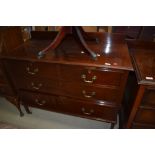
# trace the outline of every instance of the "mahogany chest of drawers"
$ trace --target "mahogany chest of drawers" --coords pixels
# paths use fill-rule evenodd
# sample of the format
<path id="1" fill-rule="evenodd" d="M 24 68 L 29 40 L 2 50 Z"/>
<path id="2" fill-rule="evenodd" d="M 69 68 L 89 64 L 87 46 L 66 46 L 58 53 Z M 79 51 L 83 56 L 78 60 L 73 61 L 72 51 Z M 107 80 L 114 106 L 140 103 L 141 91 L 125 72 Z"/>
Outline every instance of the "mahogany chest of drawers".
<path id="1" fill-rule="evenodd" d="M 155 47 L 155 43 L 151 42 L 150 42 L 139 41 L 129 42 L 131 54 L 133 62 L 137 80 L 137 90 L 135 98 L 134 98 L 131 110 L 129 116 L 126 126 L 128 128 L 155 128 L 155 50 L 154 52 Z"/>
<path id="2" fill-rule="evenodd" d="M 93 119 L 108 122 L 115 124 L 117 121 L 117 116 L 120 109 L 123 95 L 129 71 L 133 69 L 131 64 L 127 46 L 123 35 L 112 35 L 100 33 L 89 33 L 89 35 L 98 37 L 100 43 L 95 43 L 91 41 L 88 41 L 88 45 L 96 52 L 98 56 L 97 60 L 92 60 L 79 45 L 77 45 L 74 39 L 69 35 L 56 50 L 49 51 L 44 58 L 38 59 L 37 57 L 37 53 L 48 45 L 52 41 L 56 34 L 53 32 L 32 32 L 31 39 L 8 52 L 3 52 L 1 56 L 1 60 L 8 75 L 19 100 L 19 105 L 24 104 L 26 111 L 30 113 L 29 107 L 34 107 L 51 111 Z"/>

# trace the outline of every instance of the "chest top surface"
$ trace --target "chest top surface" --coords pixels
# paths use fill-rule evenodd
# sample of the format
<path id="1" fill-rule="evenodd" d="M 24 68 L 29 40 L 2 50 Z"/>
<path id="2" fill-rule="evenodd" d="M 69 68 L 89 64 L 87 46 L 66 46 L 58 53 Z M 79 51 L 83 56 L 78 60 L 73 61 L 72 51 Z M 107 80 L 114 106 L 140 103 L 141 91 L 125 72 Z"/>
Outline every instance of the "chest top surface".
<path id="1" fill-rule="evenodd" d="M 52 41 L 55 35 L 56 34 L 51 32 L 47 35 L 44 35 L 44 32 L 40 32 L 39 31 L 38 36 L 43 36 L 39 38 L 35 37 L 34 37 L 19 46 L 15 49 L 12 50 L 14 51 L 2 53 L 2 58 L 13 59 L 27 60 L 36 62 L 37 61 L 42 62 L 57 63 L 64 64 L 68 64 L 88 66 L 105 67 L 118 69 L 127 70 L 133 70 L 132 64 L 130 58 L 127 45 L 125 41 L 124 36 L 120 35 L 112 35 L 105 33 L 89 33 L 90 36 L 98 38 L 98 43 L 94 41 L 87 41 L 88 47 L 98 54 L 97 60 L 92 60 L 90 56 L 87 54 L 85 52 L 79 44 L 69 35 L 56 50 L 52 50 L 48 51 L 44 58 L 38 59 L 37 56 L 38 52 L 42 50 L 49 45 Z"/>
<path id="2" fill-rule="evenodd" d="M 136 42 L 130 43 L 131 54 L 135 70 L 139 85 L 140 84 L 151 85 L 155 85 L 155 43 L 151 42 L 138 41 Z"/>

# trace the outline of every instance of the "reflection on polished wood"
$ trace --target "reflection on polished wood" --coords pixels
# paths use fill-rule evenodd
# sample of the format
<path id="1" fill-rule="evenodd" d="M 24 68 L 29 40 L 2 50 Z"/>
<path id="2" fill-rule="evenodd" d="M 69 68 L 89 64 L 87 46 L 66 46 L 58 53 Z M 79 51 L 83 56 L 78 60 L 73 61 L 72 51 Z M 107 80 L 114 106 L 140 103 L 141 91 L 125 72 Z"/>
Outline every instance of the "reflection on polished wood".
<path id="1" fill-rule="evenodd" d="M 112 128 L 117 121 L 117 116 L 122 106 L 122 100 L 129 71 L 133 70 L 124 36 L 120 35 L 112 35 L 105 33 L 85 33 L 90 38 L 98 38 L 99 42 L 97 43 L 89 39 L 85 40 L 90 49 L 96 53 L 97 57 L 95 62 L 87 53 L 86 49 L 83 49 L 73 36 L 69 34 L 57 47 L 58 48 L 50 49 L 42 59 L 38 59 L 38 52 L 44 50 L 51 42 L 57 36 L 57 32 L 36 32 L 31 33 L 32 38 L 16 47 L 17 48 L 12 48 L 7 52 L 3 51 L 1 54 L 1 61 L 7 74 L 10 84 L 9 86 L 13 88 L 15 93 L 15 97 L 19 99 L 18 105 L 23 104 L 27 113 L 31 113 L 28 107 L 34 107 L 46 110 L 53 111 L 76 116 L 112 123 Z"/>
<path id="2" fill-rule="evenodd" d="M 75 40 L 72 36 L 68 36 L 56 50 L 50 50 L 43 59 L 38 60 L 40 59 L 37 58 L 38 52 L 42 50 L 47 47 L 50 43 L 52 39 L 54 39 L 57 33 L 55 32 L 32 32 L 32 39 L 26 42 L 17 48 L 11 53 L 11 57 L 14 59 L 22 58 L 22 60 L 29 60 L 41 62 L 42 61 L 55 63 L 58 62 L 64 64 L 70 64 L 85 65 L 92 66 L 100 67 L 113 68 L 118 69 L 133 70 L 132 63 L 131 65 L 130 57 L 128 52 L 128 48 L 123 35 L 111 35 L 107 33 L 91 33 L 93 32 L 88 33 L 91 37 L 96 36 L 99 38 L 100 42 L 99 44 L 94 43 L 91 41 L 87 41 L 87 43 L 91 49 L 97 53 L 98 57 L 98 58 L 95 62 L 91 59 L 89 55 L 87 55 L 81 46 L 78 45 Z M 10 54 L 8 53 L 3 53 L 3 58 L 10 56 Z"/>
<path id="3" fill-rule="evenodd" d="M 47 52 L 51 49 L 54 50 L 61 44 L 62 40 L 64 40 L 68 34 L 71 34 L 76 39 L 78 43 L 80 43 L 89 55 L 95 60 L 97 59 L 97 56 L 95 52 L 90 49 L 85 41 L 86 40 L 91 40 L 95 41 L 98 39 L 96 38 L 92 38 L 87 35 L 84 31 L 82 27 L 78 26 L 63 26 L 59 32 L 56 37 L 52 42 L 52 43 L 38 53 L 38 58 L 42 58 L 46 53 Z"/>

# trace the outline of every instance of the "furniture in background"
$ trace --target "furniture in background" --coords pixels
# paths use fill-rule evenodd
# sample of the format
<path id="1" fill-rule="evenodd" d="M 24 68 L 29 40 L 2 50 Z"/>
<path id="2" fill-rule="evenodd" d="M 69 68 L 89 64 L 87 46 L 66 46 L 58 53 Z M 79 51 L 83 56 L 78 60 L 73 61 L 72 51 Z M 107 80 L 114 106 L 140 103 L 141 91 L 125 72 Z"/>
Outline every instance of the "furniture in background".
<path id="1" fill-rule="evenodd" d="M 136 76 L 134 75 L 130 76 L 130 80 L 128 80 L 129 85 L 128 83 L 126 98 L 126 106 L 124 106 L 125 111 L 124 112 L 124 127 L 127 128 L 155 128 L 155 43 L 146 41 L 130 41 L 128 42 L 132 59 Z"/>
<path id="2" fill-rule="evenodd" d="M 141 40 L 150 41 L 154 41 L 155 35 L 155 26 L 113 26 L 112 29 L 112 33 L 117 33 L 126 35 L 126 39 L 132 39 Z"/>
<path id="3" fill-rule="evenodd" d="M 93 38 L 98 38 L 99 42 L 92 40 L 85 40 L 89 48 L 96 53 L 98 59 L 92 59 L 85 49 L 77 43 L 76 39 L 69 34 L 66 37 L 56 49 L 49 49 L 45 56 L 38 58 L 38 53 L 44 49 L 54 40 L 57 35 L 57 32 L 45 31 L 31 31 L 31 39 L 23 43 L 19 41 L 17 46 L 12 47 L 6 52 L 2 49 L 1 56 L 1 61 L 8 80 L 9 80 L 10 86 L 14 91 L 14 97 L 17 99 L 18 107 L 23 104 L 27 113 L 31 113 L 28 107 L 33 107 L 56 112 L 103 121 L 111 123 L 111 129 L 117 121 L 117 117 L 122 105 L 122 100 L 129 72 L 133 70 L 128 51 L 127 45 L 122 35 L 112 35 L 105 33 L 86 33 Z M 18 38 L 22 34 L 14 33 L 15 29 L 20 29 L 15 27 L 12 33 L 12 38 Z M 19 109 L 21 114 L 22 115 L 20 108 Z"/>
<path id="4" fill-rule="evenodd" d="M 141 26 L 113 26 L 112 29 L 112 33 L 117 33 L 126 35 L 126 39 L 139 39 L 143 31 L 143 27 Z"/>
<path id="5" fill-rule="evenodd" d="M 1 27 L 0 30 L 0 60 L 1 58 L 1 54 L 4 53 L 12 52 L 12 49 L 16 48 L 18 46 L 23 43 L 23 40 L 21 31 L 20 27 Z M 16 94 L 11 82 L 8 76 L 8 74 L 5 69 L 3 65 L 2 61 L 0 61 L 0 96 L 4 97 L 9 101 L 16 106 L 19 111 L 21 116 L 23 116 L 23 112 L 22 112 L 19 104 L 18 103 L 18 99 L 19 99 L 17 94 Z"/>

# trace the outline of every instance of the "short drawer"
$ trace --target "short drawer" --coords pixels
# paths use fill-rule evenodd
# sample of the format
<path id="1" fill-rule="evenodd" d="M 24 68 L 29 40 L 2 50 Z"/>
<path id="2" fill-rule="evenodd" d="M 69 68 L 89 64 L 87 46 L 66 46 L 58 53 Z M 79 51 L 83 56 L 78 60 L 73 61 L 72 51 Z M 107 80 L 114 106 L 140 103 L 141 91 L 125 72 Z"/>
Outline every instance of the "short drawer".
<path id="1" fill-rule="evenodd" d="M 18 77 L 31 77 L 29 78 L 34 77 L 42 77 L 47 78 L 56 79 L 58 78 L 57 65 L 55 64 L 53 64 L 37 62 L 22 61 L 16 60 L 9 60 L 6 62 L 6 66 L 8 69 L 10 74 L 11 71 L 11 75 L 15 80 L 17 76 Z"/>
<path id="2" fill-rule="evenodd" d="M 112 107 L 104 105 L 100 106 L 102 105 L 97 104 L 97 102 L 89 102 L 82 100 L 77 100 L 73 98 L 61 97 L 61 101 L 62 109 L 63 109 L 65 113 L 69 113 L 70 114 L 79 116 L 84 117 L 90 118 L 103 121 L 112 122 L 116 122 L 117 120 L 117 112 L 118 112 L 117 108 Z"/>
<path id="3" fill-rule="evenodd" d="M 134 121 L 138 123 L 147 124 L 153 124 L 154 126 L 155 122 L 155 109 L 140 108 L 139 108 L 135 117 L 135 120 Z"/>
<path id="4" fill-rule="evenodd" d="M 20 94 L 20 100 L 24 103 L 22 104 L 26 104 L 26 105 L 38 108 L 47 110 L 51 111 L 54 110 L 59 109 L 59 107 L 57 103 L 57 96 L 51 95 L 47 95 L 39 93 L 35 93 L 31 92 L 21 91 Z"/>
<path id="5" fill-rule="evenodd" d="M 61 84 L 61 88 L 63 95 L 72 96 L 70 97 L 75 97 L 83 99 L 96 100 L 102 100 L 110 102 L 117 102 L 118 97 L 119 93 L 120 93 L 118 89 L 114 88 L 104 87 L 97 87 L 85 85 L 81 85 L 77 83 L 78 84 L 72 83 L 66 83 L 68 82 Z"/>
<path id="6" fill-rule="evenodd" d="M 90 67 L 76 66 L 62 65 L 60 66 L 61 80 L 63 80 L 69 82 L 75 82 L 75 81 L 82 84 L 86 83 L 87 84 L 107 85 L 118 86 L 120 85 L 122 74 L 123 76 L 123 71 L 113 70 L 115 69 L 102 68 Z"/>
<path id="7" fill-rule="evenodd" d="M 15 85 L 19 89 L 29 90 L 42 92 L 55 94 L 59 93 L 60 89 L 59 91 L 59 86 L 58 81 L 56 81 L 51 79 L 45 78 L 47 79 L 43 78 L 35 78 L 37 77 L 30 78 L 26 78 L 28 77 L 22 78 L 18 77 L 16 80 Z"/>

